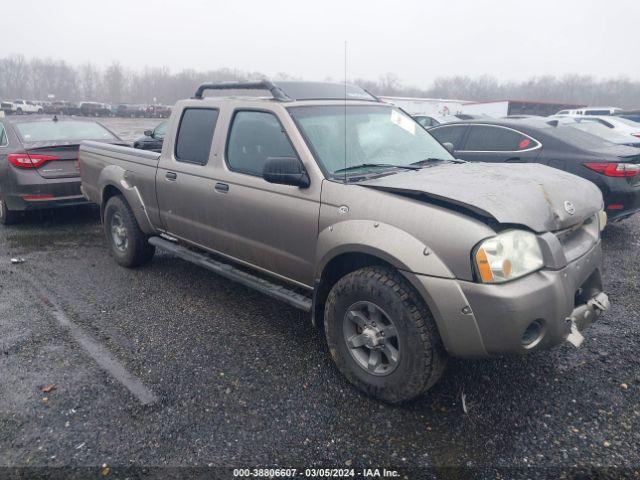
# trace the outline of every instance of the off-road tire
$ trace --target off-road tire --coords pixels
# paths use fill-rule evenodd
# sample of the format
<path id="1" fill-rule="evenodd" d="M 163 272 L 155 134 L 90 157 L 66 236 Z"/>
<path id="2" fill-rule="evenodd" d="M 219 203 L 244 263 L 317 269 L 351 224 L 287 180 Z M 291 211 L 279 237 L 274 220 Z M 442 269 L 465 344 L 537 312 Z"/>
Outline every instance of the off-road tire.
<path id="1" fill-rule="evenodd" d="M 104 210 L 104 229 L 106 237 L 111 253 L 119 265 L 129 268 L 137 267 L 147 263 L 153 258 L 155 251 L 155 246 L 148 243 L 148 238 L 140 228 L 134 215 L 130 207 L 126 201 L 122 196 L 118 195 L 108 200 Z M 124 251 L 119 249 L 116 245 L 111 232 L 112 222 L 115 214 L 120 216 L 125 229 L 128 242 Z"/>
<path id="2" fill-rule="evenodd" d="M 0 224 L 5 225 L 12 225 L 17 223 L 20 219 L 20 213 L 12 210 L 9 210 L 6 203 L 4 199 L 0 198 Z"/>
<path id="3" fill-rule="evenodd" d="M 325 317 L 324 324 L 326 338 L 331 355 L 338 368 L 352 384 L 368 395 L 392 404 L 408 401 L 422 395 L 438 381 L 444 370 L 447 357 L 432 315 L 423 300 L 404 277 L 392 268 L 383 266 L 374 266 L 360 269 L 348 274 L 337 282 L 330 291 L 325 307 Z M 386 376 L 376 376 L 366 371 L 353 359 L 343 333 L 343 324 L 347 309 L 355 303 L 363 301 L 374 303 L 390 315 L 396 327 L 401 350 L 400 361 L 394 371 Z"/>

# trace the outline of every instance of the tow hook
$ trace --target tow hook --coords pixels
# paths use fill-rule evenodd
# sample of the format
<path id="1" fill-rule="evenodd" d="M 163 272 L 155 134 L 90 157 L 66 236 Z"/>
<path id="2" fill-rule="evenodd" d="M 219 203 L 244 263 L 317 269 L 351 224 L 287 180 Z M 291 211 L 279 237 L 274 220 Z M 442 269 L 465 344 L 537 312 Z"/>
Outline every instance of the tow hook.
<path id="1" fill-rule="evenodd" d="M 610 307 L 610 302 L 608 296 L 603 292 L 601 292 L 587 302 L 587 305 L 591 305 L 601 312 L 607 311 Z"/>
<path id="2" fill-rule="evenodd" d="M 585 337 L 581 334 L 580 330 L 584 328 L 594 321 L 597 316 L 610 308 L 610 304 L 608 296 L 604 292 L 600 292 L 589 300 L 583 305 L 576 307 L 572 312 L 570 316 L 566 318 L 566 322 L 570 324 L 570 332 L 565 339 L 577 348 L 579 348 Z"/>

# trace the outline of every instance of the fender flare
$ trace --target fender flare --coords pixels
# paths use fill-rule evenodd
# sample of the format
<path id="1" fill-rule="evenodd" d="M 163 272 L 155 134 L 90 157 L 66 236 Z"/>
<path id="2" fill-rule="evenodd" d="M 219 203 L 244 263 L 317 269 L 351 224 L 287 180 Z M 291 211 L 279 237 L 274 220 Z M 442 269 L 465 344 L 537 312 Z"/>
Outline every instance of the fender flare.
<path id="1" fill-rule="evenodd" d="M 101 170 L 98 180 L 99 190 L 99 198 L 101 210 L 105 208 L 104 195 L 105 190 L 110 186 L 119 191 L 125 199 L 131 208 L 141 230 L 146 234 L 151 235 L 157 233 L 148 215 L 147 209 L 141 195 L 137 188 L 129 183 L 127 179 L 127 171 L 119 165 L 109 165 Z"/>
<path id="2" fill-rule="evenodd" d="M 419 274 L 447 278 L 455 278 L 452 272 L 427 244 L 403 230 L 388 224 L 367 220 L 348 220 L 328 226 L 319 233 L 316 254 L 316 269 L 315 278 L 320 279 L 328 263 L 339 255 L 347 253 L 363 253 L 375 256 L 403 271 Z"/>

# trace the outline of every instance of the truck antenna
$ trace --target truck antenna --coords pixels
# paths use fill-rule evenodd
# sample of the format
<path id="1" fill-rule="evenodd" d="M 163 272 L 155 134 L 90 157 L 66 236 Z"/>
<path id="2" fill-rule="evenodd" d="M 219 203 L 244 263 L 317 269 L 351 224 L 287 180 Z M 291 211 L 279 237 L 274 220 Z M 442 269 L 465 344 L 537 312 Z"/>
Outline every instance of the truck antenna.
<path id="1" fill-rule="evenodd" d="M 344 42 L 344 183 L 347 184 L 347 39 Z"/>

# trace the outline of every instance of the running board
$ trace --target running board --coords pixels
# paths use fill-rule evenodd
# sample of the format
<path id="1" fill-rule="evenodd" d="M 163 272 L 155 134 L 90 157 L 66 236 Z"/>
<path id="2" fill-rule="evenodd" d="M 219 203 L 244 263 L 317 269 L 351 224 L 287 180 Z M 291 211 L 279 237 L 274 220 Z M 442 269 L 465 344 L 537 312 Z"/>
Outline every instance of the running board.
<path id="1" fill-rule="evenodd" d="M 189 262 L 205 268 L 221 276 L 250 288 L 254 289 L 266 295 L 286 303 L 307 312 L 311 311 L 312 304 L 312 300 L 308 297 L 287 288 L 251 274 L 237 268 L 229 264 L 220 262 L 205 254 L 196 252 L 177 244 L 159 237 L 155 236 L 148 239 L 150 244 L 172 253 L 180 258 Z"/>

